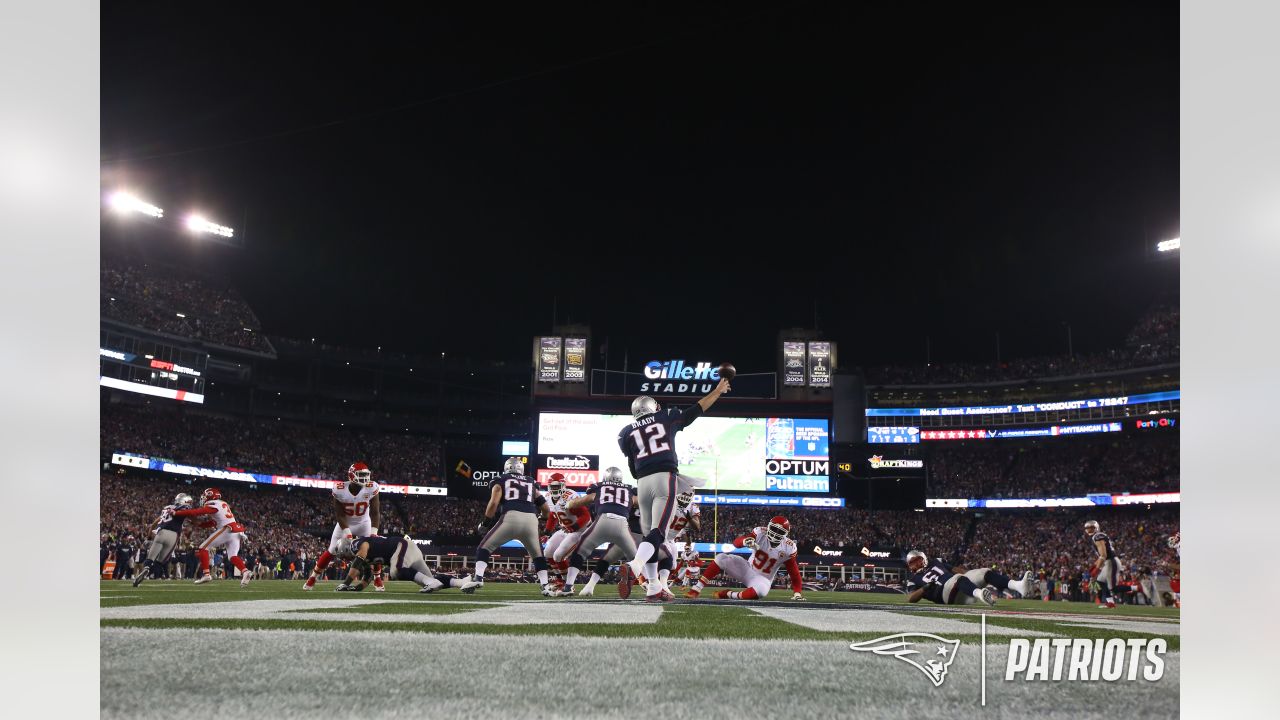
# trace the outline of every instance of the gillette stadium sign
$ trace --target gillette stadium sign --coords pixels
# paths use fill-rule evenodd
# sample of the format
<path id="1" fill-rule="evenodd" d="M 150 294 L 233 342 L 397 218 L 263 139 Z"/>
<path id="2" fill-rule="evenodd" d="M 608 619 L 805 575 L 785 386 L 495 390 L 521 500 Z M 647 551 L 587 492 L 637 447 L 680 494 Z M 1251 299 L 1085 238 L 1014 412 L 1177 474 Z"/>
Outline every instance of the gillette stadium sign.
<path id="1" fill-rule="evenodd" d="M 672 393 L 696 393 L 705 394 L 710 392 L 719 380 L 719 366 L 708 362 L 699 362 L 691 366 L 681 359 L 667 361 L 651 361 L 646 364 L 643 371 L 646 382 L 641 383 L 640 392 L 671 394 Z"/>

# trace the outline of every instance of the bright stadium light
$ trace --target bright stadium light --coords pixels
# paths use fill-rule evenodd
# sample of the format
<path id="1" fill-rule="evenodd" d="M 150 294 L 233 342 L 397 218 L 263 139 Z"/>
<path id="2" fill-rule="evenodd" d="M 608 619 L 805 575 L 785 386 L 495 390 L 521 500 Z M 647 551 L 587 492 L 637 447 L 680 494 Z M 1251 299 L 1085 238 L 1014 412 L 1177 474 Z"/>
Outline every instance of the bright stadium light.
<path id="1" fill-rule="evenodd" d="M 136 212 L 156 218 L 163 218 L 163 209 L 143 201 L 129 193 L 122 191 L 117 191 L 110 196 L 110 205 L 117 211 L 123 213 Z"/>
<path id="2" fill-rule="evenodd" d="M 195 232 L 209 233 L 229 238 L 233 237 L 234 231 L 232 228 L 216 224 L 198 215 L 189 215 L 186 221 L 187 228 Z"/>
<path id="3" fill-rule="evenodd" d="M 1168 252 L 1180 249 L 1180 237 L 1169 240 L 1161 241 L 1157 244 L 1157 250 L 1160 252 Z"/>

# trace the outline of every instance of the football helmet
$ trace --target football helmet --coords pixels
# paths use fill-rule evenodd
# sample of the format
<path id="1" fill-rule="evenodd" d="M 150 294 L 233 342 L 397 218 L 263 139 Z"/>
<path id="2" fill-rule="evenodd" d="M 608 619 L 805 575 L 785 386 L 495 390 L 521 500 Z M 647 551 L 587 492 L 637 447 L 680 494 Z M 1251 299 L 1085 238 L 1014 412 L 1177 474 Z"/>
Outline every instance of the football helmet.
<path id="1" fill-rule="evenodd" d="M 917 572 L 925 567 L 928 563 L 927 555 L 921 551 L 917 550 L 911 550 L 906 556 L 906 565 L 911 572 Z"/>
<path id="2" fill-rule="evenodd" d="M 347 473 L 348 482 L 362 486 L 368 485 L 371 481 L 371 471 L 366 463 L 357 461 L 350 466 Z"/>
<path id="3" fill-rule="evenodd" d="M 1097 533 L 1100 531 L 1100 527 L 1097 521 L 1091 520 L 1084 523 L 1084 531 L 1088 534 L 1092 535 Z"/>
<path id="4" fill-rule="evenodd" d="M 788 520 L 782 516 L 775 516 L 769 522 L 766 528 L 766 536 L 773 547 L 777 547 L 782 541 L 786 539 L 791 528 Z"/>
<path id="5" fill-rule="evenodd" d="M 511 457 L 506 460 L 503 467 L 504 474 L 511 474 L 523 476 L 525 471 L 525 466 L 523 461 L 517 457 Z"/>
<path id="6" fill-rule="evenodd" d="M 193 502 L 193 498 L 188 494 L 184 493 L 180 493 L 174 497 L 173 505 L 182 507 L 180 506 L 190 507 Z"/>
<path id="7" fill-rule="evenodd" d="M 624 483 L 622 472 L 617 466 L 612 466 L 603 470 L 602 479 L 603 482 Z"/>
<path id="8" fill-rule="evenodd" d="M 552 473 L 549 479 L 548 486 L 549 493 L 553 496 L 558 496 L 563 493 L 566 486 L 563 473 Z"/>
<path id="9" fill-rule="evenodd" d="M 643 416 L 658 412 L 662 408 L 655 399 L 649 396 L 639 396 L 632 402 L 631 411 L 634 419 L 638 419 Z"/>
<path id="10" fill-rule="evenodd" d="M 216 488 L 207 488 L 202 492 L 201 499 L 201 503 L 205 503 L 214 500 L 219 500 L 221 497 L 220 491 Z"/>
<path id="11" fill-rule="evenodd" d="M 1179 531 L 1168 538 L 1167 543 L 1169 548 L 1178 548 L 1180 545 L 1180 531 Z"/>
<path id="12" fill-rule="evenodd" d="M 686 491 L 678 494 L 676 500 L 678 507 L 682 510 L 686 509 L 693 501 L 693 493 L 690 491 Z M 784 517 L 782 522 L 786 522 Z M 779 518 L 775 518 L 776 521 Z"/>
<path id="13" fill-rule="evenodd" d="M 355 556 L 357 551 L 356 540 L 350 537 L 345 537 L 338 541 L 335 555 L 344 559 L 349 559 Z"/>

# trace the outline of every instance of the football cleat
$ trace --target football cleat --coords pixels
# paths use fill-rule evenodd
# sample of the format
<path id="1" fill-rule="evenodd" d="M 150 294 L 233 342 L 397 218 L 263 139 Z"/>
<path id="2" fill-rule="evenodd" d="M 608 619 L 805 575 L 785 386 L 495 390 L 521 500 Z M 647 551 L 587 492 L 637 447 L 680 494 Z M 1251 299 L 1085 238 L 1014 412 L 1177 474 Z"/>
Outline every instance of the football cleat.
<path id="1" fill-rule="evenodd" d="M 1113 601 L 1107 601 L 1105 605 L 1105 607 L 1109 609 L 1113 609 L 1116 607 L 1116 603 Z"/>
<path id="2" fill-rule="evenodd" d="M 592 597 L 594 593 L 592 587 L 588 586 L 582 589 L 579 593 L 579 597 Z"/>
<path id="3" fill-rule="evenodd" d="M 353 587 L 345 582 L 343 582 L 336 586 L 334 591 L 339 592 L 352 591 Z"/>
<path id="4" fill-rule="evenodd" d="M 385 585 L 380 578 L 374 581 L 374 588 L 376 592 L 385 592 Z"/>
<path id="5" fill-rule="evenodd" d="M 482 588 L 484 583 L 482 578 L 476 578 L 472 575 L 468 575 L 460 588 L 461 593 L 472 594 L 477 590 Z"/>
<path id="6" fill-rule="evenodd" d="M 669 592 L 663 591 L 651 594 L 645 596 L 644 601 L 649 602 L 667 602 L 674 599 L 674 598 Z"/>
<path id="7" fill-rule="evenodd" d="M 982 588 L 980 601 L 992 607 L 996 604 L 996 596 L 994 590 L 990 587 Z"/>
<path id="8" fill-rule="evenodd" d="M 211 582 L 213 578 L 210 573 L 204 573 L 202 576 L 194 581 L 193 584 L 202 584 L 206 583 Z"/>
<path id="9" fill-rule="evenodd" d="M 253 578 L 253 574 L 247 571 L 243 571 L 241 576 L 240 587 L 243 588 L 247 587 Z"/>
<path id="10" fill-rule="evenodd" d="M 317 581 L 317 577 L 312 574 L 304 584 L 303 591 L 309 591 L 315 587 Z"/>
<path id="11" fill-rule="evenodd" d="M 730 591 L 726 589 L 723 589 L 716 592 L 716 599 L 729 599 L 729 595 Z"/>
<path id="12" fill-rule="evenodd" d="M 541 593 L 544 597 L 559 597 L 559 590 L 554 585 L 554 584 L 550 582 L 542 586 Z"/>
<path id="13" fill-rule="evenodd" d="M 698 599 L 701 593 L 700 590 L 695 587 L 690 589 L 685 593 L 684 597 L 688 599 Z"/>
<path id="14" fill-rule="evenodd" d="M 624 600 L 629 598 L 631 594 L 632 582 L 632 575 L 630 567 L 628 563 L 622 563 L 619 571 L 618 594 L 620 598 Z"/>
<path id="15" fill-rule="evenodd" d="M 149 576 L 151 569 L 147 567 L 141 570 L 136 577 L 133 582 L 133 587 L 137 587 Z"/>

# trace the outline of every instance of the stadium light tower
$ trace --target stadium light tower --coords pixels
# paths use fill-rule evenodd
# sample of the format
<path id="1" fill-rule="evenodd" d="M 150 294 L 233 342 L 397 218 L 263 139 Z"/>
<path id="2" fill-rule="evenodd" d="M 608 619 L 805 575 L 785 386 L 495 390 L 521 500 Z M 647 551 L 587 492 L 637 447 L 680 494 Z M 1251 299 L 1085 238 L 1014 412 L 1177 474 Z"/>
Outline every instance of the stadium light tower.
<path id="1" fill-rule="evenodd" d="M 232 228 L 214 223 L 197 214 L 192 214 L 186 218 L 186 227 L 193 232 L 202 233 L 208 233 L 227 238 L 233 237 L 234 231 Z"/>
<path id="2" fill-rule="evenodd" d="M 121 213 L 138 212 L 156 218 L 162 218 L 164 213 L 161 208 L 141 200 L 135 196 L 125 191 L 117 191 L 110 196 L 109 201 L 112 208 Z"/>
<path id="3" fill-rule="evenodd" d="M 1180 237 L 1169 240 L 1161 241 L 1157 244 L 1157 250 L 1160 252 L 1170 252 L 1180 250 Z"/>

